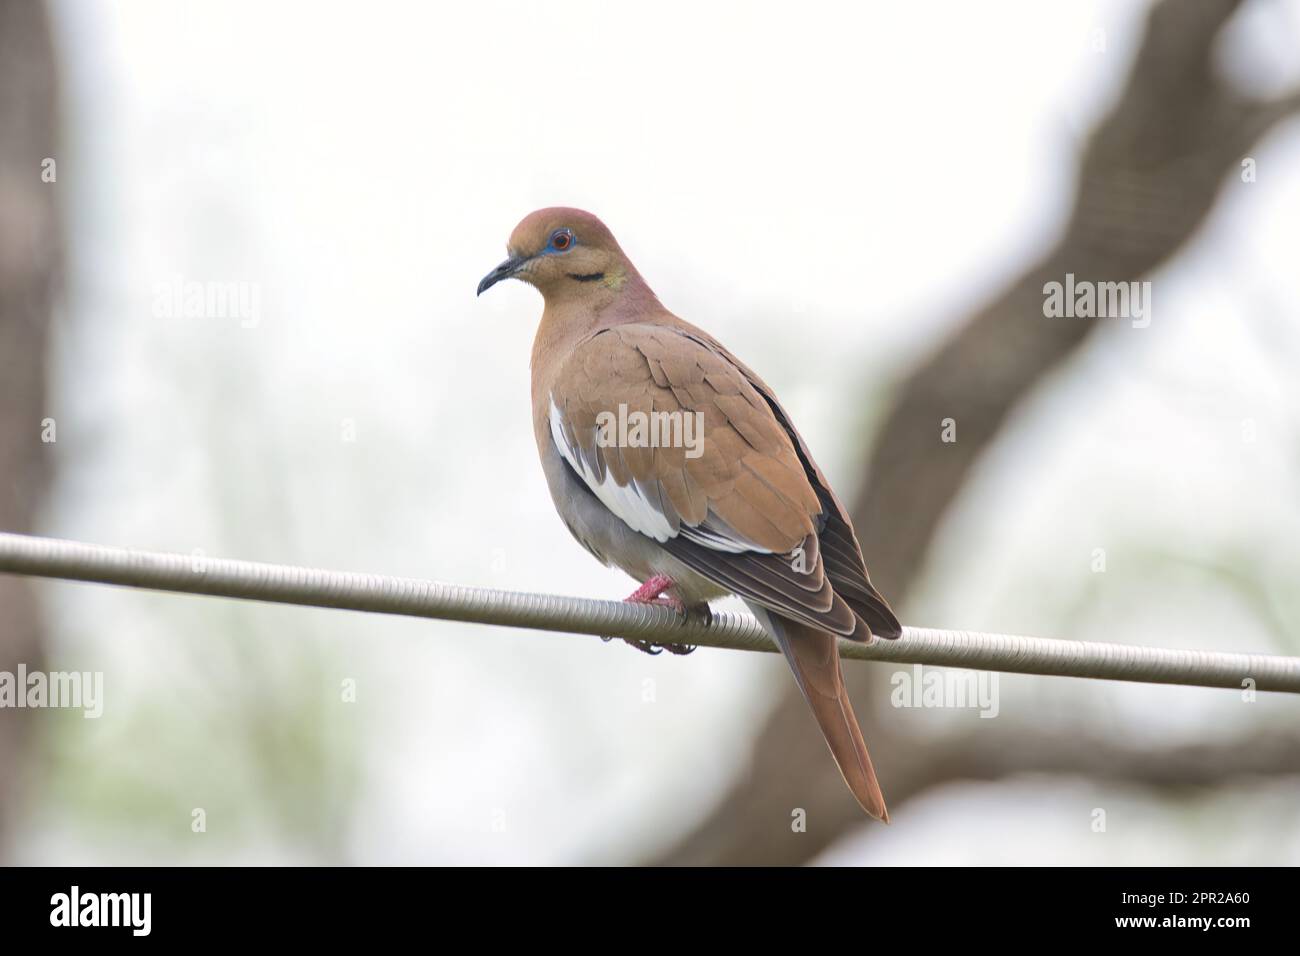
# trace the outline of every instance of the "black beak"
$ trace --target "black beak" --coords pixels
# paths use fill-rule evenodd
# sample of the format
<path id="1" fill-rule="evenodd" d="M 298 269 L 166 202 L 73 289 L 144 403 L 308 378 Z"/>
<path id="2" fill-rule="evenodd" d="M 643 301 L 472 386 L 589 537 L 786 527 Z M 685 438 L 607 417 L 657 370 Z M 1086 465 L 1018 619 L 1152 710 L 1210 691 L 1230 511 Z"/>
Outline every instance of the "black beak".
<path id="1" fill-rule="evenodd" d="M 526 257 L 513 256 L 500 264 L 481 280 L 478 285 L 476 295 L 480 295 L 485 291 L 502 280 L 510 278 L 516 274 L 526 261 Z"/>

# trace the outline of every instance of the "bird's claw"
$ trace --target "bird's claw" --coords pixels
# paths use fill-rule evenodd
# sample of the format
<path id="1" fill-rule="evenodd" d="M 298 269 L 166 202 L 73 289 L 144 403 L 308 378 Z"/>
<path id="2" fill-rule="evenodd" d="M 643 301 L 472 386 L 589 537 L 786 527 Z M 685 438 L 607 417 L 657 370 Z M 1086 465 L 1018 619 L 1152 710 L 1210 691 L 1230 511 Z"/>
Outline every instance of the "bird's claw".
<path id="1" fill-rule="evenodd" d="M 664 592 L 673 587 L 675 582 L 665 576 L 657 576 L 652 578 L 625 599 L 625 603 L 649 604 L 668 607 L 674 610 L 683 621 L 688 618 L 690 611 L 680 599 Z M 696 646 L 679 643 L 665 643 L 661 644 L 634 638 L 622 637 L 621 640 L 640 651 L 652 656 L 657 656 L 666 650 L 672 654 L 680 656 L 688 655 L 696 650 Z M 704 611 L 706 621 L 710 613 L 706 605 Z M 609 642 L 613 637 L 602 636 L 602 641 Z"/>
<path id="2" fill-rule="evenodd" d="M 664 648 L 651 642 L 630 638 L 623 638 L 624 642 L 642 652 L 651 656 L 656 656 L 662 653 Z"/>
<path id="3" fill-rule="evenodd" d="M 670 643 L 658 644 L 648 641 L 632 638 L 623 637 L 619 639 L 636 649 L 651 656 L 657 656 L 666 650 L 672 654 L 682 656 L 688 655 L 696 650 L 696 646 L 678 643 Z M 601 636 L 601 641 L 608 642 L 614 640 L 613 636 Z"/>
<path id="4" fill-rule="evenodd" d="M 667 650 L 669 653 L 680 656 L 685 656 L 694 652 L 698 648 L 692 645 L 677 643 L 668 643 L 659 646 L 661 650 Z"/>

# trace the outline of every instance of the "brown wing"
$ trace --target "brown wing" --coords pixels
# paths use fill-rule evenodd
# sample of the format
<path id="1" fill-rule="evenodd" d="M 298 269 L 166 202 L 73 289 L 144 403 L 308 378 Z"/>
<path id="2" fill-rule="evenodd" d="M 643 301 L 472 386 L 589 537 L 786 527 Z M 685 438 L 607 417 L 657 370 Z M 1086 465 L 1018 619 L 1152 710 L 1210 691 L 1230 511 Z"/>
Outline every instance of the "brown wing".
<path id="1" fill-rule="evenodd" d="M 836 591 L 867 624 L 875 636 L 893 639 L 901 636 L 902 627 L 892 609 L 871 583 L 859 543 L 847 512 L 813 459 L 806 445 L 770 388 L 751 370 L 703 332 L 696 332 L 698 338 L 730 359 L 764 398 L 792 441 L 809 480 L 823 506 L 818 533 L 826 574 Z"/>
<path id="2" fill-rule="evenodd" d="M 873 619 L 897 628 L 896 620 L 866 579 L 861 557 L 846 520 L 781 412 L 757 379 L 710 339 L 667 325 L 632 324 L 606 329 L 581 343 L 559 372 L 552 391 L 552 434 L 558 449 L 600 500 L 629 526 L 652 537 L 687 566 L 733 592 L 798 621 L 863 640 Z M 699 443 L 654 444 L 636 440 L 609 443 L 602 438 L 602 412 L 606 420 L 670 413 L 665 421 L 688 414 L 703 425 Z M 837 595 L 836 577 L 843 580 L 847 596 Z"/>

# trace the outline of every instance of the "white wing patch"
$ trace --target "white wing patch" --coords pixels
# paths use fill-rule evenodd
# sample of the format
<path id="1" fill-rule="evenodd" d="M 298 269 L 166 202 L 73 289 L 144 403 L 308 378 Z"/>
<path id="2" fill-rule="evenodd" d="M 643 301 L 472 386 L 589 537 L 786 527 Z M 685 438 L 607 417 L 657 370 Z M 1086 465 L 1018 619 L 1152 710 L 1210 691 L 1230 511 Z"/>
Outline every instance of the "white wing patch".
<path id="1" fill-rule="evenodd" d="M 748 552 L 768 554 L 773 552 L 743 538 L 710 512 L 704 523 L 696 527 L 683 521 L 672 522 L 662 509 L 662 502 L 648 498 L 636 481 L 620 486 L 607 468 L 601 467 L 602 474 L 598 474 L 578 447 L 571 445 L 565 435 L 563 415 L 551 396 L 548 422 L 555 447 L 588 487 L 609 510 L 631 528 L 662 543 L 678 535 L 716 551 L 739 554 Z"/>
<path id="2" fill-rule="evenodd" d="M 562 414 L 551 397 L 549 419 L 553 442 L 560 453 L 604 505 L 632 529 L 661 542 L 675 536 L 676 532 L 665 515 L 640 492 L 635 482 L 620 487 L 607 469 L 602 477 L 597 475 L 576 448 L 570 445 L 564 434 Z"/>
<path id="3" fill-rule="evenodd" d="M 683 526 L 683 535 L 688 538 L 713 550 L 731 553 L 772 553 L 770 549 L 763 548 L 742 538 L 728 527 L 714 527 L 720 524 L 715 518 L 714 525 L 708 519 L 699 527 Z"/>

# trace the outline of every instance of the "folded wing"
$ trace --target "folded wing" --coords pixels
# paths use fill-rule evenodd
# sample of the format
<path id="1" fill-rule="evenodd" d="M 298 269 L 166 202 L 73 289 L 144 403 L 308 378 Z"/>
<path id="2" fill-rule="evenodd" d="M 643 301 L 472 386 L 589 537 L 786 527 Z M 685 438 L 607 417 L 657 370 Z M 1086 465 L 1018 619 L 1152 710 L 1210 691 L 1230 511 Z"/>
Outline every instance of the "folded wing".
<path id="1" fill-rule="evenodd" d="M 631 324 L 605 329 L 582 341 L 562 367 L 551 392 L 550 426 L 557 450 L 604 505 L 633 529 L 656 540 L 682 563 L 742 597 L 798 622 L 857 639 L 899 635 L 897 618 L 871 584 L 848 518 L 779 405 L 761 380 L 701 331 L 662 324 Z"/>

